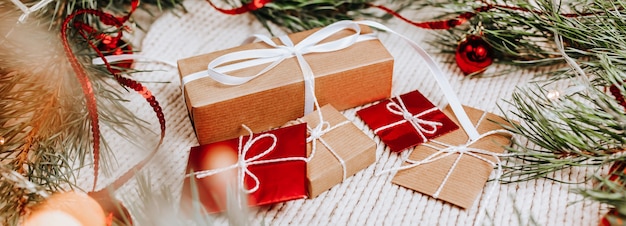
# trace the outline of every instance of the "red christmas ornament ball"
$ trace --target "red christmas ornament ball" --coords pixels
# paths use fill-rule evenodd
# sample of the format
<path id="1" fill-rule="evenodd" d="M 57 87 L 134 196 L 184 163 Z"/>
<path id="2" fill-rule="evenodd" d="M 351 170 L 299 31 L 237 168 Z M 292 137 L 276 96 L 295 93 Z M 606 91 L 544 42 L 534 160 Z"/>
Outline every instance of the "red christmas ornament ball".
<path id="1" fill-rule="evenodd" d="M 457 65 L 465 75 L 480 73 L 484 72 L 488 66 L 492 65 L 493 59 L 493 51 L 491 47 L 481 36 L 475 35 L 469 35 L 462 41 L 461 41 L 457 47 L 455 58 Z"/>

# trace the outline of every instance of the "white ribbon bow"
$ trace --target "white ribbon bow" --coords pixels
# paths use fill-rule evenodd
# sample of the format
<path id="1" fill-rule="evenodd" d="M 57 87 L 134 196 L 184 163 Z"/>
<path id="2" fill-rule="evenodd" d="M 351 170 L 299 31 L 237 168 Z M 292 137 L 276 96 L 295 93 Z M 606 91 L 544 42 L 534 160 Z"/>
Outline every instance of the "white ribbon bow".
<path id="1" fill-rule="evenodd" d="M 432 121 L 419 118 L 430 113 L 439 110 L 435 107 L 431 108 L 427 110 L 421 112 L 417 114 L 413 114 L 408 110 L 403 102 L 402 98 L 399 96 L 395 99 L 397 99 L 400 104 L 399 104 L 392 100 L 386 106 L 387 110 L 392 113 L 398 115 L 403 116 L 403 120 L 400 120 L 395 122 L 378 128 L 374 130 L 374 134 L 375 133 L 397 126 L 406 122 L 410 123 L 421 138 L 423 142 L 427 142 L 428 140 L 424 133 L 429 134 L 434 134 L 438 130 L 438 126 L 444 125 L 440 122 Z M 425 126 L 430 127 L 429 129 L 424 128 Z"/>
<path id="2" fill-rule="evenodd" d="M 347 167 L 345 162 L 334 150 L 322 137 L 322 136 L 338 127 L 348 124 L 351 121 L 344 121 L 335 125 L 331 127 L 329 122 L 323 120 L 321 113 L 319 113 L 320 123 L 314 128 L 312 128 L 307 125 L 308 130 L 310 135 L 307 138 L 307 143 L 312 142 L 312 149 L 311 153 L 308 158 L 308 162 L 314 157 L 317 150 L 317 140 L 324 145 L 329 151 L 339 162 L 342 167 L 342 182 L 347 178 Z M 320 110 L 317 111 L 320 112 Z"/>
<path id="3" fill-rule="evenodd" d="M 252 132 L 246 125 L 242 125 L 249 133 L 249 138 L 244 145 L 243 142 L 243 136 L 239 136 L 238 155 L 238 162 L 232 165 L 226 167 L 201 171 L 193 173 L 198 179 L 214 175 L 232 169 L 238 169 L 238 188 L 247 194 L 255 193 L 259 189 L 260 183 L 259 179 L 253 172 L 248 169 L 249 166 L 256 165 L 279 162 L 294 161 L 303 161 L 307 162 L 307 158 L 301 157 L 291 157 L 263 160 L 259 160 L 274 150 L 277 140 L 276 135 L 269 133 L 262 134 L 254 138 Z M 247 152 L 256 142 L 265 138 L 273 139 L 272 145 L 264 151 L 256 155 L 246 159 Z M 254 187 L 250 189 L 245 188 L 245 177 L 246 175 L 250 177 L 254 180 Z"/>
<path id="4" fill-rule="evenodd" d="M 280 36 L 279 38 L 283 45 L 278 45 L 270 38 L 264 35 L 253 35 L 250 40 L 258 39 L 273 48 L 245 50 L 226 54 L 215 59 L 208 64 L 208 71 L 194 73 L 183 78 L 183 85 L 200 78 L 209 77 L 222 84 L 227 85 L 240 85 L 248 82 L 266 73 L 275 67 L 287 58 L 296 57 L 304 79 L 305 89 L 305 106 L 304 113 L 305 115 L 313 111 L 315 98 L 315 86 L 314 82 L 315 78 L 310 66 L 302 55 L 310 53 L 320 53 L 337 51 L 348 47 L 358 42 L 377 38 L 372 34 L 361 35 L 361 30 L 358 24 L 351 21 L 341 21 L 323 28 L 317 31 L 295 45 L 288 36 Z M 272 63 L 254 75 L 241 77 L 228 75 L 224 73 L 263 64 Z M 355 33 L 337 40 L 321 43 L 320 42 L 342 30 L 353 30 Z M 220 66 L 226 64 L 226 66 Z"/>

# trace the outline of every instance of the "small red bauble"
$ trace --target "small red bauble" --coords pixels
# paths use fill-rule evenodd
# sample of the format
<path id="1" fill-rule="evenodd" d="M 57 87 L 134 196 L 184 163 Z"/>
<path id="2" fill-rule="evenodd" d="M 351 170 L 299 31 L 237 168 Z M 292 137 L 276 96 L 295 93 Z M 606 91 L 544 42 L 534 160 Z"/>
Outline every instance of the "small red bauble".
<path id="1" fill-rule="evenodd" d="M 468 35 L 464 40 L 460 42 L 457 48 L 455 56 L 456 62 L 458 66 L 465 75 L 475 74 L 484 72 L 488 66 L 492 64 L 493 60 L 493 51 L 490 45 L 479 36 L 477 35 Z"/>

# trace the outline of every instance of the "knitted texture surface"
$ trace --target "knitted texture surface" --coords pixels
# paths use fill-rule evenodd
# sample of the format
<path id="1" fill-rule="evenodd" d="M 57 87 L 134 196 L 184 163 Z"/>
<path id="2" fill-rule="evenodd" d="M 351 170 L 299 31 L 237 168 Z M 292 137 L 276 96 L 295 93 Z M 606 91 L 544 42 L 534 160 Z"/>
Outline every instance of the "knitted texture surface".
<path id="1" fill-rule="evenodd" d="M 314 199 L 302 199 L 254 209 L 252 218 L 254 223 L 272 225 L 473 225 L 481 206 L 487 211 L 482 225 L 585 225 L 597 225 L 600 215 L 606 212 L 606 207 L 582 199 L 570 190 L 586 184 L 565 184 L 543 179 L 498 185 L 488 203 L 484 198 L 486 188 L 471 207 L 465 210 L 391 183 L 393 173 L 376 176 L 376 172 L 399 166 L 404 158 L 402 154 L 391 153 L 375 134 L 355 114 L 363 106 L 341 112 L 378 144 L 375 163 Z M 152 20 L 145 33 L 135 36 L 133 42 L 139 44 L 140 54 L 148 58 L 172 62 L 188 57 L 236 46 L 252 34 L 268 34 L 267 30 L 250 15 L 230 16 L 215 11 L 207 2 L 200 0 L 187 0 L 183 3 L 188 12 L 175 11 L 165 12 Z M 167 132 L 164 143 L 142 173 L 150 177 L 154 187 L 168 187 L 178 198 L 182 187 L 189 149 L 198 144 L 182 97 L 178 72 L 175 67 L 152 61 L 135 63 L 135 68 L 151 72 L 139 73 L 133 76 L 149 87 L 161 104 L 167 121 Z M 439 54 L 439 50 L 425 43 L 437 36 L 431 31 L 423 30 L 393 19 L 383 24 L 421 44 L 440 65 L 463 104 L 502 115 L 498 105 L 506 112 L 512 108 L 505 103 L 516 87 L 528 85 L 538 71 L 517 71 L 501 76 L 468 80 L 457 67 L 452 54 Z M 389 33 L 379 33 L 379 38 L 395 58 L 395 70 L 393 80 L 393 94 L 398 95 L 418 89 L 438 107 L 443 107 L 447 102 L 439 87 L 420 57 L 401 39 Z M 107 140 L 114 151 L 116 162 L 110 173 L 105 174 L 100 184 L 110 182 L 145 157 L 150 148 L 145 145 L 133 146 L 123 138 L 113 136 Z M 158 124 L 151 109 L 140 96 L 128 93 L 129 106 L 138 116 L 157 128 Z M 559 173 L 553 176 L 567 181 L 582 182 L 585 176 L 595 172 L 591 169 L 578 169 Z M 138 199 L 134 191 L 135 181 L 130 181 L 117 193 L 124 202 L 132 202 Z M 140 134 L 143 143 L 157 142 L 158 134 Z M 89 173 L 84 173 L 81 182 L 90 185 Z M 489 71 L 507 69 L 500 66 L 492 66 Z M 413 15 L 412 19 L 419 20 L 420 15 Z M 274 29 L 279 34 L 285 33 Z"/>

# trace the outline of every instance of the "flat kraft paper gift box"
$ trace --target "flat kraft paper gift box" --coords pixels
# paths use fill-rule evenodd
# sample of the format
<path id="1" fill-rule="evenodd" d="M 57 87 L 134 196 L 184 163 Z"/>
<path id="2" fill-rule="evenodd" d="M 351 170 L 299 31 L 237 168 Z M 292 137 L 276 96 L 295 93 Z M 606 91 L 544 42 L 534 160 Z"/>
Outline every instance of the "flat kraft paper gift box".
<path id="1" fill-rule="evenodd" d="M 192 81 L 184 85 L 184 97 L 200 144 L 205 144 L 220 140 L 236 137 L 245 133 L 240 125 L 245 122 L 255 133 L 278 127 L 289 121 L 303 116 L 305 87 L 302 72 L 294 56 L 285 60 L 264 74 L 242 85 L 231 86 L 220 84 L 210 78 L 203 78 Z M 356 42 L 347 48 L 332 52 L 304 54 L 304 57 L 310 66 L 315 77 L 315 94 L 321 106 L 331 102 L 338 110 L 343 110 L 390 97 L 393 68 L 393 58 L 378 39 Z M 271 47 L 264 43 L 252 43 L 233 48 L 180 60 L 178 63 L 181 79 L 194 73 L 207 70 L 207 64 L 216 58 L 232 52 L 255 49 L 266 49 Z M 256 74 L 269 64 L 265 64 L 229 72 L 228 74 L 236 76 L 250 76 Z M 318 29 L 288 35 L 295 45 Z M 321 42 L 324 42 L 355 34 L 353 31 L 343 30 Z M 362 30 L 372 31 L 368 28 L 361 26 Z M 275 43 L 281 43 L 276 38 Z"/>
<path id="2" fill-rule="evenodd" d="M 307 152 L 309 157 L 313 156 L 307 164 L 307 183 L 309 198 L 314 198 L 338 184 L 344 180 L 344 168 L 345 166 L 345 178 L 349 177 L 366 168 L 376 161 L 376 143 L 339 112 L 332 105 L 326 105 L 321 108 L 323 121 L 328 123 L 322 125 L 320 132 L 321 136 L 311 142 L 307 143 Z M 307 123 L 309 134 L 319 125 L 320 119 L 318 110 L 305 116 L 299 120 Z M 316 142 L 314 155 L 312 152 L 313 145 L 312 142 Z M 329 146 L 333 152 L 329 151 Z M 339 160 L 343 161 L 343 166 Z"/>
<path id="3" fill-rule="evenodd" d="M 487 162 L 474 157 L 467 153 L 461 156 L 455 168 L 451 168 L 460 153 L 455 153 L 443 158 L 407 169 L 398 171 L 391 182 L 445 201 L 466 209 L 470 207 L 483 189 L 494 167 Z M 468 143 L 468 137 L 464 130 L 460 129 L 434 139 L 429 142 L 416 147 L 409 156 L 408 160 L 419 161 L 424 160 L 438 151 L 434 148 L 445 149 L 445 144 L 454 146 Z M 478 125 L 477 129 L 480 135 L 496 130 L 504 129 L 493 121 L 504 125 L 508 124 L 504 119 L 497 115 L 473 108 L 463 106 L 473 124 Z M 497 154 L 502 154 L 507 146 L 511 145 L 511 134 L 497 133 L 483 137 L 467 147 L 474 148 Z M 443 111 L 458 124 L 458 121 L 449 106 Z M 495 163 L 496 159 L 490 155 L 472 153 Z M 447 180 L 443 180 L 451 169 L 451 173 Z M 402 166 L 409 165 L 406 161 Z"/>
<path id="4" fill-rule="evenodd" d="M 183 189 L 181 204 L 184 209 L 191 208 L 192 198 L 192 177 L 194 177 L 200 203 L 210 213 L 223 211 L 226 204 L 226 190 L 236 193 L 236 189 L 252 191 L 247 196 L 249 206 L 258 206 L 298 199 L 306 198 L 306 124 L 304 123 L 256 134 L 241 137 L 217 142 L 192 148 L 189 157 Z M 238 156 L 243 156 L 247 170 L 237 163 Z M 238 172 L 245 172 L 243 181 L 238 180 Z M 236 185 L 230 184 L 224 181 L 230 181 Z"/>

